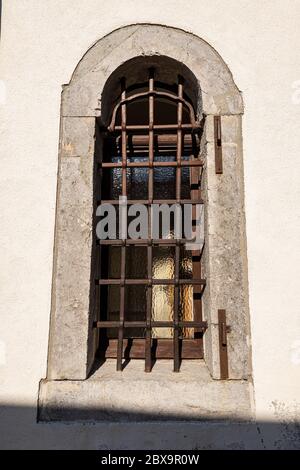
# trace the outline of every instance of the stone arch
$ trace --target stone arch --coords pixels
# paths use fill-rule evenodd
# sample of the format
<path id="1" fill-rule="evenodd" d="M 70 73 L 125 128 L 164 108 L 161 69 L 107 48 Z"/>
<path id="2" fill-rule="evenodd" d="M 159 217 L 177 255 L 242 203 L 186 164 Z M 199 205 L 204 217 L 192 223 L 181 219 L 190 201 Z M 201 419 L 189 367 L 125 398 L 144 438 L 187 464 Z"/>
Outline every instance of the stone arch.
<path id="1" fill-rule="evenodd" d="M 63 91 L 62 116 L 101 116 L 101 99 L 102 91 L 106 82 L 117 67 L 136 57 L 143 56 L 165 56 L 184 64 L 197 77 L 202 95 L 202 110 L 205 115 L 216 114 L 226 115 L 243 113 L 243 104 L 241 95 L 226 64 L 217 52 L 207 42 L 192 34 L 176 28 L 158 25 L 140 24 L 123 27 L 114 31 L 98 41 L 88 50 L 77 66 L 68 85 Z"/>
<path id="2" fill-rule="evenodd" d="M 96 341 L 96 336 L 93 330 L 94 310 L 91 300 L 92 296 L 93 258 L 95 249 L 92 235 L 95 206 L 94 188 L 95 170 L 95 155 L 98 143 L 96 120 L 106 125 L 108 115 L 103 92 L 105 87 L 113 86 L 110 81 L 116 69 L 122 67 L 139 57 L 149 58 L 164 57 L 186 69 L 197 82 L 197 110 L 198 118 L 205 116 L 204 136 L 201 150 L 206 162 L 204 170 L 205 234 L 204 273 L 208 281 L 204 296 L 204 314 L 209 326 L 205 339 L 205 359 L 212 376 L 220 379 L 218 309 L 226 309 L 231 332 L 228 336 L 229 379 L 247 379 L 250 373 L 250 336 L 247 283 L 247 267 L 244 205 L 241 115 L 243 111 L 242 97 L 227 66 L 217 52 L 207 43 L 195 35 L 171 27 L 141 24 L 129 26 L 116 30 L 98 41 L 87 52 L 77 66 L 68 85 L 63 88 L 62 99 L 60 144 L 52 303 L 47 378 L 51 380 L 80 380 L 86 378 L 93 364 Z M 215 174 L 214 151 L 214 115 L 222 115 L 223 175 Z"/>

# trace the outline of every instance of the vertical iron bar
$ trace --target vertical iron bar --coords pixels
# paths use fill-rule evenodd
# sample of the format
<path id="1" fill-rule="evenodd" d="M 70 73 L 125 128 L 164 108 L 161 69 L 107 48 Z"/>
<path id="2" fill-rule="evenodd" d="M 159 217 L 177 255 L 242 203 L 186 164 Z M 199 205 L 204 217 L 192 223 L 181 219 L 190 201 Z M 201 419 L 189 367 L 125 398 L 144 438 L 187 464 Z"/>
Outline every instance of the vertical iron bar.
<path id="1" fill-rule="evenodd" d="M 180 300 L 179 289 L 179 275 L 180 253 L 180 247 L 179 240 L 177 240 L 175 251 L 175 269 L 174 314 L 174 335 L 173 339 L 174 343 L 174 372 L 179 372 L 180 366 L 179 330 L 179 304 Z M 177 113 L 177 122 L 178 126 L 177 135 L 177 146 L 176 159 L 177 163 L 176 172 L 176 203 L 178 204 L 181 198 L 181 167 L 182 145 L 182 131 L 181 127 L 182 123 L 182 108 L 183 110 L 182 102 L 178 102 Z M 178 97 L 183 98 L 183 85 L 182 78 L 178 76 Z M 177 230 L 178 224 L 176 220 L 178 216 L 176 211 L 175 215 L 175 227 Z"/>
<path id="2" fill-rule="evenodd" d="M 126 103 L 125 103 L 121 105 L 121 126 L 122 130 L 121 133 L 121 143 L 122 165 L 122 196 L 126 196 L 127 194 L 127 190 L 126 179 L 127 173 L 126 169 L 127 163 L 127 146 L 126 123 Z M 126 79 L 122 78 L 121 83 L 121 87 L 122 91 L 121 98 L 123 100 L 125 100 L 126 96 L 126 85 L 125 80 Z"/>
<path id="3" fill-rule="evenodd" d="M 152 305 L 152 244 L 150 240 L 147 249 L 147 262 L 148 280 L 149 282 L 147 288 L 147 296 L 146 331 L 145 354 L 145 372 L 151 372 L 152 367 L 151 346 L 151 327 Z"/>
<path id="4" fill-rule="evenodd" d="M 126 251 L 126 247 L 124 239 L 121 249 L 121 273 L 120 296 L 120 312 L 119 323 L 118 336 L 117 359 L 117 371 L 122 371 L 123 345 L 124 330 L 125 300 L 125 273 Z M 127 177 L 127 147 L 126 124 L 126 103 L 121 105 L 121 121 L 122 131 L 121 135 L 122 145 L 122 196 L 126 196 L 127 194 L 126 175 Z M 123 101 L 126 97 L 126 88 L 125 79 L 122 79 L 121 82 L 122 96 Z M 120 212 L 120 206 L 119 209 L 119 218 L 122 216 Z"/>
<path id="5" fill-rule="evenodd" d="M 153 128 L 154 122 L 154 96 L 149 95 L 149 158 L 148 191 L 148 197 L 149 201 L 148 210 L 148 235 L 147 260 L 148 283 L 147 292 L 146 336 L 145 349 L 145 372 L 150 372 L 152 367 L 151 346 L 151 327 L 152 305 L 152 255 L 153 257 L 152 248 L 152 244 L 151 240 L 152 236 L 151 221 L 151 205 L 153 201 L 153 171 L 154 149 L 154 132 Z M 149 90 L 150 92 L 154 90 L 154 70 L 150 68 L 149 75 Z"/>
<path id="6" fill-rule="evenodd" d="M 153 129 L 154 123 L 154 96 L 149 95 L 149 100 L 149 184 L 148 193 L 150 205 L 153 201 L 153 172 L 154 150 L 154 127 Z M 154 70 L 150 68 L 149 75 L 149 92 L 154 91 Z"/>
<path id="7" fill-rule="evenodd" d="M 98 250 L 96 246 L 96 279 L 101 279 L 102 273 L 102 262 L 104 246 L 98 245 Z M 101 287 L 98 283 L 95 288 L 96 288 L 96 308 L 97 316 L 96 320 L 103 320 L 103 316 L 101 310 Z M 96 186 L 97 201 L 101 201 L 102 197 L 103 168 L 101 167 L 99 176 L 100 182 Z M 107 334 L 103 331 L 98 330 L 97 333 L 97 344 L 99 345 L 103 337 Z M 104 150 L 103 145 L 103 139 L 101 139 L 101 149 L 100 158 L 97 162 L 103 164 L 103 154 Z M 99 128 L 96 120 L 96 139 L 100 138 L 99 137 Z M 107 311 L 106 313 L 105 318 L 107 320 Z M 98 205 L 96 201 L 96 209 Z M 97 151 L 97 156 L 99 155 Z"/>
<path id="8" fill-rule="evenodd" d="M 199 168 L 195 167 L 190 168 L 191 194 L 191 200 L 198 200 L 201 196 L 200 181 Z M 202 288 L 198 285 L 195 285 L 192 287 L 193 291 L 193 309 L 194 321 L 202 321 L 202 313 L 201 292 Z M 192 250 L 192 271 L 194 279 L 201 278 L 201 253 L 200 249 L 198 250 Z M 192 205 L 192 220 L 191 220 L 193 231 L 197 230 L 196 229 L 197 222 L 197 208 L 196 205 Z M 201 332 L 199 329 L 195 329 L 194 334 Z"/>

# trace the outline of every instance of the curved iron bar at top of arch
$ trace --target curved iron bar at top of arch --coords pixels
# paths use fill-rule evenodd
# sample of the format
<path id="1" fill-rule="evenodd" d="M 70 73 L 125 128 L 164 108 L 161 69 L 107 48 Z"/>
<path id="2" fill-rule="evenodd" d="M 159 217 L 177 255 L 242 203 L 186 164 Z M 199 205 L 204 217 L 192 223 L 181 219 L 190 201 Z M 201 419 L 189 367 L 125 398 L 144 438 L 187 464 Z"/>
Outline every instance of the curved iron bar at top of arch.
<path id="1" fill-rule="evenodd" d="M 194 110 L 191 104 L 182 98 L 167 92 L 156 91 L 152 90 L 154 91 L 149 91 L 136 94 L 124 99 L 119 101 L 115 106 L 113 110 L 112 117 L 110 124 L 108 127 L 109 131 L 113 132 L 115 128 L 116 115 L 120 106 L 124 104 L 138 99 L 143 97 L 154 96 L 160 96 L 165 97 L 171 100 L 183 103 L 189 109 L 190 117 L 192 128 L 197 128 L 201 126 L 197 120 L 196 122 Z"/>

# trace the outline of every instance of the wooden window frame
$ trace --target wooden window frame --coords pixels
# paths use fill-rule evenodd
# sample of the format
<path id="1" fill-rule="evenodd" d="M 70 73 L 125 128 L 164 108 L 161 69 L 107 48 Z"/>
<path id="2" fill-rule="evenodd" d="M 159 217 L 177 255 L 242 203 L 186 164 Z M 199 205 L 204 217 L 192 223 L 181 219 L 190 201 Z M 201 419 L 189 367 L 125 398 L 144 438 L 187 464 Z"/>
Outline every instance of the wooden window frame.
<path id="1" fill-rule="evenodd" d="M 192 105 L 184 98 L 183 87 L 184 81 L 182 77 L 178 77 L 178 94 L 155 90 L 154 69 L 149 69 L 149 91 L 126 96 L 125 78 L 121 80 L 121 100 L 114 106 L 110 125 L 101 131 L 105 134 L 119 136 L 121 149 L 121 162 L 100 162 L 100 171 L 105 168 L 121 168 L 122 196 L 127 196 L 127 183 L 126 176 L 127 168 L 143 167 L 148 169 L 148 200 L 127 200 L 128 205 L 136 203 L 148 205 L 148 238 L 135 240 L 97 240 L 98 246 L 121 246 L 121 260 L 120 279 L 105 279 L 101 277 L 101 264 L 98 269 L 99 277 L 96 281 L 96 286 L 115 285 L 120 286 L 120 302 L 119 321 L 102 320 L 100 311 L 100 320 L 93 323 L 94 327 L 101 330 L 99 352 L 102 357 L 116 357 L 118 372 L 123 369 L 122 359 L 145 358 L 145 371 L 150 373 L 155 359 L 172 358 L 174 362 L 174 372 L 179 372 L 182 359 L 203 358 L 203 335 L 208 325 L 202 318 L 201 299 L 206 282 L 201 277 L 201 251 L 193 251 L 193 279 L 180 279 L 180 249 L 188 241 L 184 239 L 164 239 L 152 240 L 151 235 L 151 204 L 192 204 L 192 221 L 196 225 L 196 204 L 202 204 L 200 184 L 200 177 L 203 161 L 195 150 L 197 138 L 201 135 L 202 125 L 196 121 Z M 173 321 L 155 321 L 151 320 L 152 308 L 152 289 L 153 285 L 174 285 L 174 310 Z M 146 321 L 125 321 L 125 285 L 145 285 L 147 289 Z M 175 250 L 175 279 L 154 279 L 152 274 L 153 246 L 173 246 Z M 154 192 L 153 188 L 155 167 L 176 167 L 176 198 L 171 200 L 161 199 L 154 199 Z M 147 246 L 147 279 L 126 279 L 126 246 Z M 155 124 L 154 119 L 154 106 L 156 97 L 162 97 L 177 103 L 177 124 Z M 149 99 L 149 125 L 127 125 L 127 104 L 145 97 Z M 193 299 L 194 321 L 180 321 L 179 315 L 180 289 L 181 285 L 193 285 Z M 148 147 L 148 161 L 139 161 L 129 162 L 127 159 L 129 136 L 131 144 Z M 154 161 L 154 154 L 156 144 L 168 146 L 173 145 L 176 150 L 176 161 Z M 188 167 L 190 171 L 191 197 L 187 199 L 181 199 L 181 175 L 183 167 Z M 173 328 L 173 339 L 162 339 L 152 338 L 152 328 Z M 145 338 L 124 338 L 124 328 L 145 328 Z M 180 337 L 180 328 L 194 328 L 195 339 L 189 339 Z M 108 328 L 116 328 L 118 332 L 118 339 L 108 339 L 103 332 Z M 191 145 L 191 154 L 189 160 L 182 160 L 184 145 Z M 182 123 L 184 105 L 189 112 L 189 123 Z M 101 203 L 119 204 L 119 200 L 100 200 Z M 121 115 L 121 125 L 116 125 L 118 110 Z M 140 135 L 141 131 L 147 131 L 147 135 Z"/>

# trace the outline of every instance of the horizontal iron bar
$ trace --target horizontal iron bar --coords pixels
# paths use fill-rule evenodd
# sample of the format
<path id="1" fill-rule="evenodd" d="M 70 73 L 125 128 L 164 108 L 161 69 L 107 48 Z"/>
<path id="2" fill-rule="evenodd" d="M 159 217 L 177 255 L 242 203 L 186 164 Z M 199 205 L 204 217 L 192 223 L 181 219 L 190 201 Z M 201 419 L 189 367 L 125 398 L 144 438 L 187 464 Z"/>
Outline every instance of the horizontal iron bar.
<path id="1" fill-rule="evenodd" d="M 176 132 L 171 134 L 158 134 L 154 135 L 154 139 L 155 145 L 158 145 L 160 147 L 169 146 L 177 148 L 177 136 Z M 149 143 L 149 134 L 137 134 L 133 135 L 127 136 L 127 143 L 135 147 L 147 147 L 148 149 Z M 199 142 L 200 140 L 198 135 L 194 135 L 193 137 L 191 133 L 185 133 L 183 136 L 183 142 L 184 146 L 191 146 L 194 144 L 199 146 Z M 117 144 L 121 140 L 121 136 L 117 136 Z"/>
<path id="2" fill-rule="evenodd" d="M 160 205 L 165 204 L 169 205 L 178 204 L 182 205 L 185 204 L 204 204 L 204 201 L 201 199 L 196 200 L 186 199 L 182 199 L 178 200 L 174 199 L 154 199 L 151 203 L 149 200 L 145 199 L 137 200 L 133 199 L 128 199 L 127 201 L 127 205 L 142 204 L 146 205 L 153 204 L 158 204 Z M 103 204 L 118 205 L 120 204 L 119 199 L 115 199 L 111 200 L 107 200 L 97 201 L 97 205 Z"/>
<path id="3" fill-rule="evenodd" d="M 201 167 L 205 164 L 203 159 L 196 159 L 194 160 L 184 160 L 180 162 L 174 161 L 154 161 L 151 165 L 154 167 Z M 136 161 L 134 162 L 127 162 L 126 166 L 130 168 L 149 168 L 149 161 Z M 99 166 L 103 168 L 122 168 L 123 165 L 121 161 L 119 162 L 105 162 L 99 163 Z"/>
<path id="4" fill-rule="evenodd" d="M 122 280 L 120 279 L 98 279 L 95 281 L 97 285 L 119 285 L 123 284 L 128 285 L 186 285 L 206 285 L 206 279 L 178 279 L 178 282 L 174 279 L 129 279 L 127 278 Z"/>
<path id="5" fill-rule="evenodd" d="M 153 126 L 153 130 L 176 130 L 180 129 L 185 130 L 199 130 L 203 127 L 199 124 L 195 126 L 191 124 L 180 124 L 182 125 L 174 124 L 154 124 Z M 150 125 L 126 125 L 124 130 L 128 131 L 137 130 L 149 130 Z M 114 127 L 113 131 L 122 131 L 122 126 L 118 126 L 120 125 Z"/>
<path id="6" fill-rule="evenodd" d="M 195 240 L 181 239 L 128 239 L 124 240 L 118 239 L 113 239 L 115 240 L 109 239 L 101 240 L 97 240 L 97 245 L 108 245 L 123 246 L 121 245 L 129 246 L 134 245 L 132 246 L 139 245 L 145 246 L 152 245 L 156 245 L 175 246 L 178 244 L 183 245 L 187 243 L 193 243 Z"/>
<path id="7" fill-rule="evenodd" d="M 127 156 L 133 156 L 136 154 L 139 156 L 148 156 L 149 152 L 149 147 L 134 147 L 132 148 L 127 148 Z M 174 152 L 175 151 L 175 147 L 159 147 L 157 155 L 161 156 L 165 155 L 169 156 L 170 152 Z M 192 148 L 186 147 L 185 147 L 182 153 L 182 156 L 184 156 L 188 157 L 192 150 Z"/>
<path id="8" fill-rule="evenodd" d="M 206 330 L 207 328 L 207 321 L 198 322 L 200 321 L 179 321 L 179 327 L 190 328 L 194 328 Z M 117 328 L 121 325 L 119 321 L 96 321 L 92 324 L 94 328 Z M 175 324 L 171 321 L 152 321 L 150 325 L 151 328 L 173 328 Z M 148 327 L 146 321 L 124 321 L 124 328 L 137 328 L 139 327 L 144 328 Z"/>
<path id="9" fill-rule="evenodd" d="M 93 323 L 94 328 L 117 328 L 121 325 L 119 321 L 98 321 Z M 126 322 L 125 320 L 124 325 L 124 327 L 130 328 L 137 328 L 142 327 L 140 328 L 146 327 L 146 322 L 144 321 L 130 321 Z"/>
<path id="10" fill-rule="evenodd" d="M 178 324 L 179 327 L 189 328 L 206 329 L 207 329 L 207 322 L 205 321 L 200 322 L 198 321 L 179 321 Z M 150 326 L 154 328 L 160 328 L 158 327 L 167 328 L 174 328 L 174 322 L 170 321 L 153 321 Z"/>

